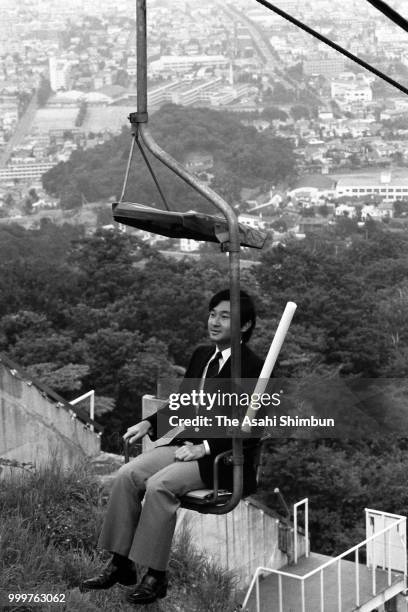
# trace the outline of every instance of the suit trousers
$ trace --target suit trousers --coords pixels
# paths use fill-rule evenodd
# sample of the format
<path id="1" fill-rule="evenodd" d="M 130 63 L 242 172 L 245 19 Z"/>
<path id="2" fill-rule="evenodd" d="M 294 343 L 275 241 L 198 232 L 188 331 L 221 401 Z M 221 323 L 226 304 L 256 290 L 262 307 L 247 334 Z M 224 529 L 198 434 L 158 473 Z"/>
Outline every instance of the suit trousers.
<path id="1" fill-rule="evenodd" d="M 140 455 L 120 468 L 114 482 L 97 547 L 128 557 L 136 563 L 158 570 L 167 569 L 180 501 L 179 497 L 191 490 L 205 488 L 199 472 L 198 461 L 175 461 L 176 446 L 167 445 L 155 448 Z"/>

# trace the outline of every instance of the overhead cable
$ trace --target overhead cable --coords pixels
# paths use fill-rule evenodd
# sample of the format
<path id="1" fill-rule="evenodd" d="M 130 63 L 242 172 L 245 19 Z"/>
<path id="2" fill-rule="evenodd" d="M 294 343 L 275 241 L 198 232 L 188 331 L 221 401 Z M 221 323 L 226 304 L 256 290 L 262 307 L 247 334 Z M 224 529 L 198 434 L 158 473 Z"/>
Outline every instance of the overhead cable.
<path id="1" fill-rule="evenodd" d="M 408 32 L 408 20 L 406 19 L 382 0 L 367 0 L 371 5 L 382 13 L 396 24 L 407 32 Z"/>
<path id="2" fill-rule="evenodd" d="M 259 3 L 282 17 L 293 24 L 329 46 L 372 73 L 404 93 L 408 95 L 408 88 L 402 85 L 393 79 L 372 66 L 363 60 L 351 53 L 313 29 L 276 6 L 265 0 L 255 0 Z"/>

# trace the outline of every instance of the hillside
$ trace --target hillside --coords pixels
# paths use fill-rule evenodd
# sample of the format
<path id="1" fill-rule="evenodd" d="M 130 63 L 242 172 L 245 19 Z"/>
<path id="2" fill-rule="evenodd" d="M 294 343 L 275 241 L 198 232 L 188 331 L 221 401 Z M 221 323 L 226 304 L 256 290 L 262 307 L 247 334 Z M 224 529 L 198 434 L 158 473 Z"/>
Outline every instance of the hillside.
<path id="1" fill-rule="evenodd" d="M 293 300 L 299 305 L 284 345 L 276 374 L 296 382 L 300 399 L 348 416 L 349 394 L 367 381 L 366 396 L 359 407 L 376 418 L 381 430 L 364 441 L 354 432 L 350 441 L 345 434 L 336 440 L 275 440 L 267 450 L 261 496 L 272 504 L 271 493 L 277 485 L 290 503 L 309 495 L 311 506 L 311 534 L 318 552 L 340 552 L 356 543 L 352 528 L 364 505 L 403 514 L 408 503 L 406 487 L 401 486 L 406 471 L 408 342 L 407 238 L 369 224 L 344 238 L 344 222 L 323 232 L 264 252 L 258 266 L 241 271 L 242 286 L 255 296 L 259 317 L 251 345 L 255 352 L 264 357 L 286 301 Z M 96 389 L 97 421 L 106 427 L 102 441 L 104 450 L 120 452 L 123 432 L 140 418 L 142 394 L 155 392 L 158 377 L 171 376 L 170 363 L 186 366 L 193 347 L 205 341 L 208 297 L 226 285 L 227 261 L 224 254 L 202 254 L 198 260 L 171 261 L 130 235 L 100 230 L 90 236 L 78 227 L 48 224 L 35 231 L 15 226 L 0 226 L 0 350 L 69 400 L 91 389 Z"/>
<path id="2" fill-rule="evenodd" d="M 160 145 L 183 164 L 188 153 L 196 152 L 212 154 L 215 166 L 210 170 L 214 176 L 213 185 L 221 195 L 232 201 L 239 199 L 241 188 L 273 183 L 293 178 L 296 171 L 296 163 L 292 145 L 289 141 L 268 133 L 258 133 L 255 128 L 243 126 L 237 118 L 228 113 L 196 108 L 186 108 L 169 104 L 162 107 L 151 119 L 150 127 L 155 138 Z M 89 201 L 118 198 L 121 192 L 127 158 L 131 143 L 130 126 L 118 136 L 91 150 L 73 152 L 68 162 L 58 164 L 43 176 L 43 186 L 51 195 L 60 197 L 62 206 L 69 208 L 81 200 L 81 194 Z M 152 164 L 169 201 L 180 210 L 198 209 L 208 210 L 208 203 L 154 159 Z M 136 149 L 126 197 L 130 201 L 149 203 L 160 203 L 159 195 L 139 153 Z"/>
<path id="3" fill-rule="evenodd" d="M 123 600 L 126 590 L 116 586 L 107 592 L 80 593 L 78 586 L 81 580 L 98 572 L 106 562 L 107 556 L 95 550 L 98 535 L 100 530 L 106 499 L 99 481 L 86 466 L 73 466 L 72 470 L 64 473 L 55 465 L 48 469 L 36 472 L 24 469 L 15 482 L 3 481 L 0 490 L 0 597 L 0 604 L 4 602 L 6 593 L 47 593 L 65 595 L 65 603 L 47 603 L 21 607 L 14 606 L 9 609 L 42 612 L 53 612 L 57 609 L 63 612 L 110 612 L 115 609 L 124 612 L 133 612 L 135 608 Z M 210 562 L 193 548 L 187 531 L 182 531 L 173 548 L 169 571 L 171 586 L 168 596 L 158 604 L 137 608 L 151 612 L 230 612 L 234 611 L 233 590 L 233 577 Z"/>

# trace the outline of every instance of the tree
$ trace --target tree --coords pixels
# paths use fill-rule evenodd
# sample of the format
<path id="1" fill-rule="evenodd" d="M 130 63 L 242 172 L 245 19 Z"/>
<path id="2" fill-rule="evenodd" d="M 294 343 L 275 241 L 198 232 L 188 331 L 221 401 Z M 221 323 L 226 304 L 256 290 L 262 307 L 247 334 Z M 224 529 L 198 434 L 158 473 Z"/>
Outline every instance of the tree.
<path id="1" fill-rule="evenodd" d="M 60 205 L 63 210 L 70 210 L 80 208 L 82 207 L 82 198 L 81 193 L 78 188 L 74 183 L 71 183 L 66 186 L 60 195 Z"/>
<path id="2" fill-rule="evenodd" d="M 15 201 L 13 195 L 9 192 L 7 192 L 4 198 L 4 202 L 7 208 L 11 208 L 15 205 Z"/>
<path id="3" fill-rule="evenodd" d="M 260 497 L 271 507 L 277 507 L 272 492 L 276 486 L 281 490 L 289 504 L 307 496 L 311 507 L 309 512 L 311 536 L 315 550 L 330 555 L 339 554 L 365 538 L 365 529 L 363 507 L 380 507 L 385 511 L 400 513 L 408 501 L 406 488 L 400 486 L 400 478 L 408 467 L 404 440 L 397 441 L 384 436 L 380 438 L 368 441 L 361 440 L 349 441 L 322 440 L 315 442 L 298 440 L 276 441 L 270 444 L 266 456 L 265 474 Z"/>
<path id="4" fill-rule="evenodd" d="M 37 91 L 37 102 L 39 107 L 44 107 L 46 104 L 52 92 L 51 86 L 49 80 L 41 76 L 40 82 Z"/>
<path id="5" fill-rule="evenodd" d="M 212 189 L 216 191 L 221 197 L 231 204 L 236 201 L 240 199 L 240 187 L 236 175 L 231 172 L 220 170 L 215 173 L 214 179 L 213 177 L 211 184 Z"/>
<path id="6" fill-rule="evenodd" d="M 87 104 L 86 100 L 82 100 L 80 104 L 78 114 L 75 121 L 75 126 L 80 128 L 83 124 L 87 113 Z"/>
<path id="7" fill-rule="evenodd" d="M 361 165 L 361 161 L 359 156 L 357 153 L 353 153 L 348 157 L 348 161 L 351 167 L 354 168 L 359 168 Z"/>
<path id="8" fill-rule="evenodd" d="M 407 216 L 408 214 L 408 201 L 406 200 L 396 200 L 393 205 L 394 207 L 395 215 L 398 217 L 403 216 Z"/>
<path id="9" fill-rule="evenodd" d="M 82 297 L 90 307 L 97 308 L 105 307 L 121 297 L 128 295 L 130 288 L 134 287 L 140 275 L 134 265 L 137 262 L 142 260 L 146 253 L 150 252 L 149 247 L 144 245 L 137 238 L 111 230 L 97 229 L 93 235 L 81 239 L 75 242 L 68 262 L 77 267 Z"/>
<path id="10" fill-rule="evenodd" d="M 303 118 L 308 119 L 310 119 L 310 113 L 308 107 L 307 107 L 303 105 L 295 105 L 291 107 L 290 111 L 293 118 L 296 121 Z"/>
<path id="11" fill-rule="evenodd" d="M 293 102 L 293 92 L 285 87 L 279 82 L 275 82 L 273 86 L 273 99 L 276 103 L 285 104 Z"/>
<path id="12" fill-rule="evenodd" d="M 63 395 L 71 392 L 80 390 L 82 386 L 82 379 L 88 375 L 89 371 L 89 366 L 84 364 L 76 364 L 68 363 L 60 367 L 56 364 L 47 362 L 45 363 L 37 363 L 27 367 L 27 372 L 55 391 Z"/>
<path id="13" fill-rule="evenodd" d="M 260 180 L 275 183 L 296 173 L 296 160 L 292 144 L 289 140 L 258 132 L 255 128 L 242 125 L 237 118 L 225 113 L 208 109 L 184 108 L 171 104 L 163 106 L 155 115 L 154 134 L 165 150 L 182 163 L 189 152 L 198 150 L 213 155 L 216 174 L 234 177 L 237 191 Z M 69 200 L 72 193 L 80 192 L 90 201 L 105 198 L 118 197 L 121 192 L 129 145 L 129 133 L 125 131 L 104 144 L 87 151 L 74 151 L 68 162 L 59 164 L 43 175 L 42 179 L 44 188 L 50 194 Z M 208 202 L 161 164 L 152 158 L 151 163 L 169 202 L 177 205 L 177 209 L 182 211 L 194 209 L 204 212 L 214 212 Z M 157 189 L 140 157 L 136 157 L 127 185 L 126 197 L 129 201 L 151 203 L 160 201 Z M 178 129 L 182 122 L 183 130 Z"/>
<path id="14" fill-rule="evenodd" d="M 321 216 L 326 217 L 329 215 L 330 211 L 329 207 L 325 203 L 323 204 L 318 206 L 317 209 L 318 212 Z"/>
<path id="15" fill-rule="evenodd" d="M 263 116 L 266 120 L 271 121 L 276 120 L 287 121 L 288 117 L 288 114 L 284 111 L 277 107 L 273 106 L 268 106 L 263 109 L 262 114 L 262 118 Z"/>

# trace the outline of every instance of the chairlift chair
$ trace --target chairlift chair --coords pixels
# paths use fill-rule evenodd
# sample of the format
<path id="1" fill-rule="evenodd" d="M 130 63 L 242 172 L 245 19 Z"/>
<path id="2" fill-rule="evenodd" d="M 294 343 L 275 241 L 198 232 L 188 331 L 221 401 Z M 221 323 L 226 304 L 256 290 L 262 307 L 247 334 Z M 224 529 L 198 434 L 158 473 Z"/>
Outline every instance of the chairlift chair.
<path id="1" fill-rule="evenodd" d="M 222 249 L 229 252 L 230 271 L 231 319 L 232 340 L 231 353 L 231 368 L 233 381 L 238 381 L 240 376 L 240 356 L 239 257 L 240 245 L 261 247 L 262 237 L 256 232 L 252 231 L 248 242 L 248 230 L 239 226 L 233 208 L 217 194 L 191 174 L 155 142 L 148 128 L 147 95 L 146 0 L 136 0 L 137 36 L 137 112 L 129 115 L 134 139 L 129 156 L 123 188 L 119 202 L 113 204 L 113 216 L 118 222 L 172 237 L 184 237 L 221 243 Z M 214 489 L 209 492 L 192 492 L 182 497 L 182 506 L 204 513 L 222 514 L 230 511 L 238 504 L 242 494 L 242 439 L 235 436 L 232 440 L 232 450 L 222 453 L 214 459 Z M 168 204 L 142 146 L 141 141 L 154 156 L 211 203 L 222 213 L 225 219 L 205 215 L 171 212 Z M 135 144 L 137 144 L 161 196 L 168 215 L 163 211 L 142 205 L 123 202 Z M 255 0 L 260 4 L 276 13 L 299 28 L 305 31 L 403 92 L 408 93 L 407 88 L 325 37 L 266 0 Z M 218 465 L 223 460 L 231 461 L 234 467 L 234 486 L 232 492 L 225 492 L 218 489 Z M 373 6 L 399 26 L 408 32 L 408 21 L 381 0 L 366 0 Z M 259 462 L 260 440 L 255 449 L 255 460 Z M 125 461 L 129 460 L 129 447 L 128 442 L 125 446 Z"/>
<path id="2" fill-rule="evenodd" d="M 233 386 L 237 386 L 240 378 L 241 368 L 240 331 L 240 247 L 244 245 L 261 249 L 266 239 L 266 234 L 239 224 L 233 208 L 216 193 L 159 146 L 154 139 L 148 127 L 147 98 L 147 71 L 146 0 L 136 0 L 137 92 L 137 111 L 129 115 L 133 138 L 128 159 L 122 191 L 118 202 L 113 203 L 113 215 L 115 220 L 121 223 L 167 236 L 179 238 L 183 237 L 220 243 L 221 249 L 229 254 L 229 276 L 231 315 L 231 378 Z M 217 514 L 223 514 L 232 510 L 241 500 L 243 488 L 243 441 L 240 435 L 232 436 L 232 450 L 218 455 L 214 462 L 214 489 L 206 494 L 191 493 L 183 497 L 182 505 L 201 512 Z M 192 213 L 182 213 L 171 210 L 147 156 L 144 147 L 169 169 L 205 198 L 221 213 L 222 217 Z M 165 210 L 161 210 L 138 203 L 125 202 L 126 189 L 135 147 L 137 145 L 160 194 Z M 231 461 L 233 469 L 233 491 L 227 492 L 218 490 L 218 465 L 223 460 Z M 239 417 L 239 406 L 234 406 L 232 417 Z M 125 454 L 128 460 L 128 445 L 125 445 Z"/>
<path id="3" fill-rule="evenodd" d="M 213 466 L 214 482 L 213 489 L 200 489 L 190 491 L 180 498 L 181 503 L 181 507 L 204 514 L 214 513 L 212 511 L 214 504 L 220 508 L 231 498 L 232 494 L 231 490 L 219 489 L 218 467 L 221 461 L 232 464 L 232 448 L 219 454 L 215 457 Z M 246 450 L 251 452 L 254 467 L 256 471 L 256 481 L 258 487 L 261 477 L 261 462 L 262 450 L 264 442 L 271 439 L 271 435 L 264 435 L 250 446 L 246 446 Z M 124 444 L 124 455 L 125 463 L 128 463 L 130 459 L 130 445 L 127 439 Z M 139 455 L 142 451 L 142 443 L 135 444 Z M 255 493 L 251 491 L 251 496 Z"/>

